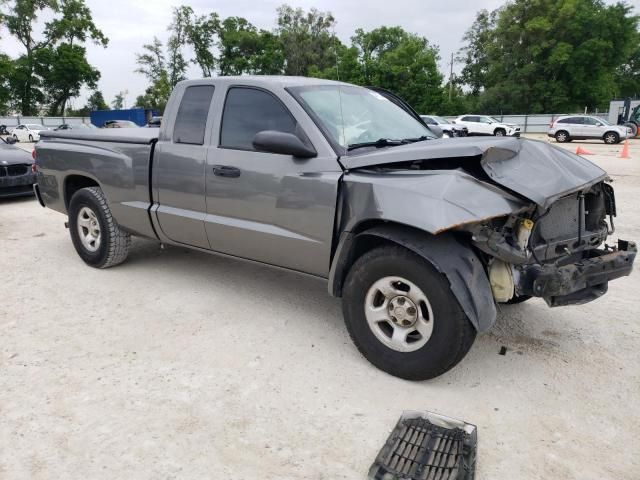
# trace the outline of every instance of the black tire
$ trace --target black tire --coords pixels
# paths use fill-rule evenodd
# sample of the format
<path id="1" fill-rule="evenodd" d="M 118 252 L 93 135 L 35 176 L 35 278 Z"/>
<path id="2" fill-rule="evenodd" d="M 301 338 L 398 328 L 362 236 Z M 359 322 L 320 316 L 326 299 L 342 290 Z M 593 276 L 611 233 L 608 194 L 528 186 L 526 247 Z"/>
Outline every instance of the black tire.
<path id="1" fill-rule="evenodd" d="M 33 142 L 34 140 L 32 135 L 30 134 L 28 138 L 29 140 L 29 142 Z"/>
<path id="2" fill-rule="evenodd" d="M 522 303 L 532 298 L 531 296 L 527 295 L 522 295 L 520 296 L 516 295 L 506 302 L 503 303 L 508 304 L 517 304 Z"/>
<path id="3" fill-rule="evenodd" d="M 131 237 L 129 233 L 122 230 L 113 218 L 105 196 L 100 187 L 89 187 L 78 190 L 72 197 L 69 207 L 69 228 L 73 244 L 77 252 L 84 262 L 95 268 L 107 268 L 123 262 L 127 257 L 131 242 Z M 96 251 L 91 251 L 83 244 L 78 227 L 79 214 L 85 206 L 96 215 L 100 231 L 100 243 Z"/>
<path id="4" fill-rule="evenodd" d="M 17 141 L 15 142 L 19 142 L 18 136 L 15 134 L 13 134 L 13 138 Z"/>
<path id="5" fill-rule="evenodd" d="M 620 139 L 619 135 L 615 132 L 606 132 L 603 137 L 604 143 L 607 144 L 611 145 L 619 143 Z"/>
<path id="6" fill-rule="evenodd" d="M 501 128 L 497 128 L 494 132 L 494 136 L 506 136 L 506 132 L 505 130 Z"/>
<path id="7" fill-rule="evenodd" d="M 354 263 L 346 278 L 343 290 L 343 313 L 347 329 L 355 345 L 365 358 L 378 368 L 392 375 L 409 380 L 427 380 L 438 376 L 453 368 L 468 352 L 476 338 L 476 331 L 457 301 L 451 290 L 447 279 L 423 258 L 401 247 L 395 246 L 385 246 L 368 251 Z M 387 276 L 399 276 L 413 283 L 424 292 L 428 292 L 428 297 L 433 313 L 433 329 L 431 335 L 423 346 L 417 350 L 409 352 L 396 351 L 380 341 L 373 332 L 367 321 L 364 309 L 368 291 L 375 282 Z"/>
<path id="8" fill-rule="evenodd" d="M 568 132 L 563 130 L 560 130 L 555 133 L 555 138 L 558 143 L 565 143 L 570 141 L 570 136 Z"/>

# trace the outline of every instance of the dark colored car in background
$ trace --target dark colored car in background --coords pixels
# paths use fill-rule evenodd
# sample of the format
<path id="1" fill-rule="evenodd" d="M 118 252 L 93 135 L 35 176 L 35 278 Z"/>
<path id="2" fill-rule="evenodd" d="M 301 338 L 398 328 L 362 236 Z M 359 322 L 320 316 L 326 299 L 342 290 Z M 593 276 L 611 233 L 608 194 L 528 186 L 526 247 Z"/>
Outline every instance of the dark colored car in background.
<path id="1" fill-rule="evenodd" d="M 53 129 L 54 131 L 77 130 L 81 130 L 92 129 L 96 128 L 94 125 L 90 124 L 79 123 L 75 124 L 66 124 L 66 123 L 60 125 Z"/>
<path id="2" fill-rule="evenodd" d="M 153 116 L 146 126 L 149 128 L 161 128 L 162 116 Z"/>
<path id="3" fill-rule="evenodd" d="M 468 135 L 468 131 L 467 127 L 460 125 L 456 125 L 450 122 L 446 119 L 442 117 L 433 115 L 420 115 L 423 121 L 428 125 L 436 125 L 442 129 L 443 133 L 447 135 L 451 138 L 456 137 L 463 137 Z"/>
<path id="4" fill-rule="evenodd" d="M 131 121 L 125 120 L 111 120 L 104 123 L 102 128 L 141 128 L 137 124 Z"/>
<path id="5" fill-rule="evenodd" d="M 4 138 L 0 137 L 0 198 L 5 198 L 32 195 L 34 194 L 33 185 L 36 181 L 36 177 L 32 170 L 32 166 L 34 162 L 31 154 L 15 146 Z"/>

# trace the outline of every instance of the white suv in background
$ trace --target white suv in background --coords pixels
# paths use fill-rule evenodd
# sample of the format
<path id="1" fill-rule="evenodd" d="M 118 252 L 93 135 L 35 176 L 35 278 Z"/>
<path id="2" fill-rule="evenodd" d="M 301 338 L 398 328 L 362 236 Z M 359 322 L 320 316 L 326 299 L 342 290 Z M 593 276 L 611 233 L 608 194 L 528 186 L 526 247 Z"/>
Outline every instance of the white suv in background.
<path id="1" fill-rule="evenodd" d="M 620 125 L 614 125 L 604 119 L 600 118 L 582 115 L 560 116 L 550 124 L 548 132 L 548 137 L 554 137 L 558 143 L 569 142 L 573 140 L 594 139 L 599 139 L 608 144 L 615 144 L 632 136 L 632 130 L 628 127 Z"/>
<path id="2" fill-rule="evenodd" d="M 514 124 L 509 124 L 503 123 L 489 116 L 477 115 L 463 115 L 456 118 L 453 122 L 455 124 L 467 127 L 468 131 L 468 135 L 483 135 L 506 136 L 514 136 L 519 137 L 521 132 L 519 126 Z"/>
<path id="3" fill-rule="evenodd" d="M 17 141 L 22 142 L 37 142 L 40 138 L 40 132 L 44 130 L 48 130 L 48 128 L 42 125 L 38 124 L 21 124 L 9 131 L 10 135 L 12 135 Z"/>

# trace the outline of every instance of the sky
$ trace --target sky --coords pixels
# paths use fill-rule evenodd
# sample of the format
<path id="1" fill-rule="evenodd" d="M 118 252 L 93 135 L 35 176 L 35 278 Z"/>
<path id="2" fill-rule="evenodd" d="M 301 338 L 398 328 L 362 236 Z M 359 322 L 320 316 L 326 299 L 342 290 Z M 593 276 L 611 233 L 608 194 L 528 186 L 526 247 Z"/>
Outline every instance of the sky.
<path id="1" fill-rule="evenodd" d="M 109 39 L 108 49 L 91 44 L 87 45 L 88 61 L 102 73 L 99 88 L 109 104 L 119 91 L 128 91 L 126 98 L 127 105 L 132 105 L 137 95 L 142 94 L 147 85 L 144 75 L 136 73 L 135 52 L 142 52 L 142 45 L 151 41 L 155 35 L 165 42 L 168 36 L 167 27 L 171 20 L 172 8 L 183 4 L 191 5 L 198 14 L 216 11 L 222 18 L 230 16 L 242 16 L 259 28 L 271 30 L 275 27 L 277 7 L 283 3 L 306 9 L 314 7 L 320 10 L 332 12 L 337 21 L 335 33 L 344 43 L 348 43 L 356 28 L 368 30 L 383 26 L 400 26 L 408 31 L 425 37 L 440 49 L 440 69 L 448 75 L 450 56 L 462 47 L 462 37 L 473 22 L 476 12 L 481 9 L 493 10 L 503 4 L 506 0 L 392 0 L 293 0 L 286 2 L 282 0 L 137 0 L 86 0 L 87 5 L 91 8 L 95 23 Z M 4 32 L 0 32 L 0 50 L 16 56 L 22 53 L 21 47 Z M 86 89 L 79 98 L 72 101 L 74 109 L 84 105 L 87 94 Z M 188 77 L 195 78 L 199 77 L 199 70 L 194 67 L 189 70 Z M 628 4 L 632 4 L 640 15 L 640 0 L 629 0 Z M 459 71 L 461 65 L 454 65 L 454 71 Z M 615 0 L 606 0 L 607 4 Z"/>

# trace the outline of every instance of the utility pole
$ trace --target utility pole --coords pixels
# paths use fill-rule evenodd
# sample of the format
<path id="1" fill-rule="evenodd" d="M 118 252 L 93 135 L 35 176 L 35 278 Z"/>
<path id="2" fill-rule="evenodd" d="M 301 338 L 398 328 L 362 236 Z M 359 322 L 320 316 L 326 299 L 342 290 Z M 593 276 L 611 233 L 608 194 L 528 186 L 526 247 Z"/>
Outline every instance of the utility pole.
<path id="1" fill-rule="evenodd" d="M 452 95 L 452 91 L 453 83 L 452 85 L 453 77 L 453 66 L 454 58 L 454 54 L 452 51 L 451 56 L 450 68 L 449 87 L 449 101 L 451 101 Z"/>

